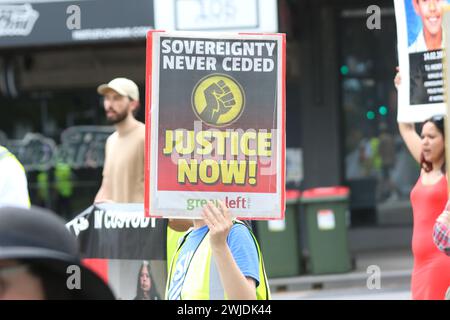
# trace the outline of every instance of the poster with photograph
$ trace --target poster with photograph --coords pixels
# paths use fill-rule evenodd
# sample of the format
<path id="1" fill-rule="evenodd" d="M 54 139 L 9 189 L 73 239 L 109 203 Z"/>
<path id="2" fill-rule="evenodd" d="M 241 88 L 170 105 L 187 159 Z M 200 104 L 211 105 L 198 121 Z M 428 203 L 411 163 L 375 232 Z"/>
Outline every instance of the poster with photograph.
<path id="1" fill-rule="evenodd" d="M 399 67 L 402 81 L 398 91 L 398 122 L 421 122 L 435 115 L 445 115 L 443 67 L 443 59 L 445 52 L 444 30 L 442 24 L 444 8 L 449 5 L 450 0 L 394 0 L 397 28 L 398 50 Z"/>
<path id="2" fill-rule="evenodd" d="M 146 215 L 176 218 L 198 218 L 207 201 L 223 200 L 233 215 L 245 219 L 280 219 L 284 216 L 285 164 L 285 34 L 239 34 L 150 31 L 147 38 L 147 57 L 146 162 L 145 203 Z"/>
<path id="3" fill-rule="evenodd" d="M 105 282 L 109 284 L 117 299 L 130 300 L 157 300 L 164 299 L 164 294 L 167 275 L 166 247 L 167 229 L 167 220 L 144 217 L 144 209 L 143 204 L 128 204 L 107 203 L 91 206 L 65 225 L 77 237 L 82 255 L 84 264 L 100 275 Z"/>
<path id="4" fill-rule="evenodd" d="M 83 263 L 97 273 L 111 288 L 117 300 L 164 300 L 167 273 L 167 269 L 165 261 L 159 260 L 134 260 L 112 259 L 84 259 Z"/>

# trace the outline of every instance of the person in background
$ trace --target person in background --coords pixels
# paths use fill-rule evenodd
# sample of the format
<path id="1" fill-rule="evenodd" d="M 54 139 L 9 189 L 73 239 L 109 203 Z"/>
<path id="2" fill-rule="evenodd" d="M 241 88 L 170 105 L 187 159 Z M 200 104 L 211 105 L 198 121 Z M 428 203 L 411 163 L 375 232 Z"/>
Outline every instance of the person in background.
<path id="1" fill-rule="evenodd" d="M 434 242 L 438 249 L 450 257 L 450 201 L 448 201 L 444 210 L 439 216 L 436 220 L 433 230 L 433 238 Z"/>
<path id="2" fill-rule="evenodd" d="M 13 206 L 29 208 L 30 206 L 30 202 L 27 179 L 24 167 L 22 165 L 12 153 L 6 148 L 0 145 L 0 207 L 7 206 Z"/>
<path id="3" fill-rule="evenodd" d="M 433 230 L 433 239 L 435 244 L 439 250 L 446 254 L 450 258 L 450 201 L 448 201 L 444 210 L 438 218 L 435 223 Z M 445 300 L 450 300 L 450 285 L 445 295 Z"/>
<path id="4" fill-rule="evenodd" d="M 138 121 L 135 117 L 139 107 L 139 90 L 137 85 L 131 80 L 124 78 L 115 78 L 108 83 L 100 85 L 97 89 L 98 93 L 104 96 L 104 108 L 108 122 L 114 125 L 116 131 L 108 137 L 106 144 L 105 159 L 102 184 L 95 198 L 95 202 L 111 201 L 122 203 L 142 203 L 144 198 L 144 166 L 145 134 L 145 126 L 142 122 Z"/>
<path id="5" fill-rule="evenodd" d="M 379 152 L 381 160 L 381 178 L 380 189 L 378 197 L 382 202 L 389 199 L 398 199 L 399 192 L 394 183 L 391 177 L 391 172 L 395 165 L 396 159 L 395 140 L 393 136 L 389 131 L 386 123 L 382 122 L 380 125 L 379 144 Z"/>
<path id="6" fill-rule="evenodd" d="M 419 300 L 429 300 L 444 299 L 446 290 L 450 285 L 450 259 L 439 251 L 433 242 L 433 228 L 437 217 L 441 214 L 445 207 L 448 199 L 447 180 L 445 169 L 445 157 L 444 126 L 442 117 L 434 117 L 425 121 L 422 125 L 421 136 L 417 134 L 413 123 L 399 123 L 399 131 L 406 145 L 413 157 L 420 164 L 420 175 L 416 184 L 411 192 L 411 203 L 413 211 L 413 229 L 412 248 L 414 259 L 414 264 L 411 281 L 412 298 Z M 394 82 L 397 88 L 401 83 L 401 78 L 398 72 Z"/>
<path id="7" fill-rule="evenodd" d="M 54 174 L 56 194 L 56 211 L 60 214 L 67 220 L 71 220 L 72 210 L 71 200 L 73 193 L 73 185 L 74 175 L 71 167 L 69 164 L 62 161 L 57 161 L 54 170 Z"/>
<path id="8" fill-rule="evenodd" d="M 29 209 L 16 207 L 2 207 L 0 211 L 0 300 L 95 300 L 99 299 L 106 300 L 115 299 L 111 289 L 104 283 L 102 279 L 89 269 L 84 266 L 81 262 L 76 239 L 66 228 L 64 221 L 54 213 L 46 210 L 35 207 Z"/>
<path id="9" fill-rule="evenodd" d="M 125 78 L 115 78 L 108 83 L 100 85 L 96 91 L 104 97 L 103 105 L 108 122 L 114 125 L 116 130 L 107 140 L 102 184 L 93 202 L 144 203 L 144 177 L 145 125 L 139 121 L 135 117 L 139 108 L 139 88 L 132 80 Z M 191 220 L 174 220 L 170 219 L 167 228 L 167 235 L 168 261 L 171 261 L 171 254 L 179 239 L 192 224 Z"/>

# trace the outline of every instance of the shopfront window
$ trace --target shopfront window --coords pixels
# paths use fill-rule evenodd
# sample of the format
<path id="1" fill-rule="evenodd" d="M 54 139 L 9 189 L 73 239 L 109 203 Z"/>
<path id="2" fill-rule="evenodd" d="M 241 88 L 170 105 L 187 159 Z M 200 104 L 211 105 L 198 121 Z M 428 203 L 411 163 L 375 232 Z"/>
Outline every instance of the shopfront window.
<path id="1" fill-rule="evenodd" d="M 15 154 L 24 166 L 27 174 L 29 191 L 32 204 L 48 208 L 53 210 L 68 220 L 85 209 L 92 203 L 100 184 L 104 153 L 104 144 L 107 137 L 112 131 L 105 123 L 102 109 L 99 104 L 99 98 L 95 91 L 90 89 L 79 89 L 75 90 L 52 90 L 29 92 L 22 93 L 20 97 L 13 99 L 0 97 L 0 105 L 9 107 L 8 115 L 0 119 L 0 144 L 5 146 Z"/>
<path id="2" fill-rule="evenodd" d="M 395 17 L 392 9 L 382 10 L 381 30 L 370 30 L 366 28 L 366 18 L 365 11 L 345 10 L 341 12 L 339 24 L 340 30 L 340 50 L 341 102 L 344 126 L 344 148 L 345 178 L 351 189 L 351 206 L 352 226 L 363 225 L 384 225 L 410 223 L 409 193 L 417 178 L 418 167 L 408 152 L 399 134 L 396 118 L 397 96 L 393 81 L 397 62 Z"/>
<path id="3" fill-rule="evenodd" d="M 0 144 L 10 149 L 24 165 L 27 175 L 31 204 L 49 208 L 69 220 L 92 204 L 101 183 L 106 139 L 114 131 L 114 127 L 107 123 L 102 98 L 97 92 L 97 86 L 119 76 L 127 77 L 136 81 L 141 90 L 142 105 L 137 117 L 139 121 L 144 121 L 145 55 L 145 45 L 142 41 L 125 45 L 83 46 L 65 49 L 54 49 L 22 51 L 15 55 L 14 71 L 17 93 L 15 97 L 0 92 L 0 106 L 5 110 L 4 117 L 0 117 Z"/>

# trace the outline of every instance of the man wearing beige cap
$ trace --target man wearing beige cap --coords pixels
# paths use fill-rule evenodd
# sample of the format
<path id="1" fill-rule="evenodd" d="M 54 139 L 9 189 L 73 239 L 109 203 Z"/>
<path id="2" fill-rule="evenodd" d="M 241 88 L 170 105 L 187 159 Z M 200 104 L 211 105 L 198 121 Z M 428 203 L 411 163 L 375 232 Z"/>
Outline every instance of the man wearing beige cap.
<path id="1" fill-rule="evenodd" d="M 112 135 L 108 137 L 105 150 L 105 162 L 103 172 L 103 179 L 102 184 L 95 198 L 95 202 L 101 202 L 110 201 L 126 203 L 138 202 L 142 203 L 144 199 L 144 158 L 145 128 L 144 124 L 135 119 L 135 114 L 139 107 L 139 90 L 136 84 L 131 80 L 124 78 L 115 78 L 107 84 L 100 85 L 97 89 L 98 93 L 104 96 L 104 108 L 108 122 L 114 125 L 116 130 Z"/>

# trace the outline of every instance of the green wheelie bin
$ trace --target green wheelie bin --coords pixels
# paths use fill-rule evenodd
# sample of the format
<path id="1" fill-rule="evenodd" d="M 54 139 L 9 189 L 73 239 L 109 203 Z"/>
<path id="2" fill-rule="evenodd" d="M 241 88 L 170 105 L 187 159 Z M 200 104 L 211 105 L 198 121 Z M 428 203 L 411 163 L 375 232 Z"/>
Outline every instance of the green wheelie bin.
<path id="1" fill-rule="evenodd" d="M 351 258 L 349 250 L 348 237 L 349 188 L 340 186 L 335 187 L 329 187 L 309 189 L 304 191 L 300 200 L 302 207 L 302 214 L 306 215 L 304 220 L 306 225 L 302 229 L 306 234 L 306 246 L 308 250 L 307 272 L 313 274 L 318 274 L 341 273 L 350 271 L 352 268 Z"/>
<path id="2" fill-rule="evenodd" d="M 264 259 L 266 271 L 268 278 L 284 277 L 299 276 L 302 272 L 301 253 L 298 230 L 299 226 L 298 221 L 299 209 L 300 191 L 296 190 L 286 190 L 286 205 L 285 220 L 256 221 L 256 229 L 260 246 Z"/>

